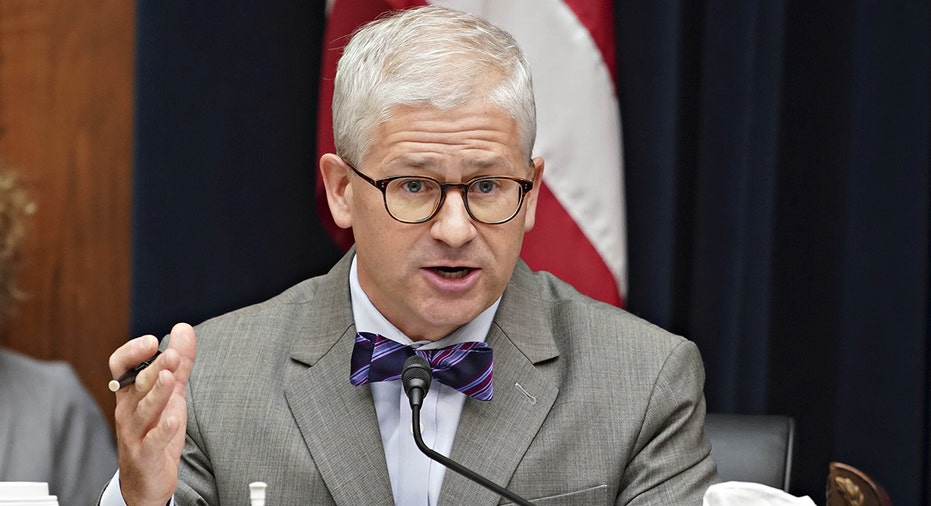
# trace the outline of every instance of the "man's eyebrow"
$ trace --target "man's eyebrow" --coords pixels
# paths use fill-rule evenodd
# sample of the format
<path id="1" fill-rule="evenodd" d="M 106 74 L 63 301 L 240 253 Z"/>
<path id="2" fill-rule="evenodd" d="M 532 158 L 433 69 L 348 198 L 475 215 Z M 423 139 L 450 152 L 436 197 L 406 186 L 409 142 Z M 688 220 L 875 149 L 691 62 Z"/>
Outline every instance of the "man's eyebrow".
<path id="1" fill-rule="evenodd" d="M 463 168 L 471 172 L 479 172 L 491 169 L 498 170 L 508 168 L 509 164 L 506 159 L 499 157 L 491 157 L 493 158 L 488 158 L 469 160 L 464 161 Z"/>
<path id="2" fill-rule="evenodd" d="M 409 170 L 414 171 L 438 172 L 442 167 L 443 163 L 439 160 L 428 158 L 409 158 L 401 157 L 393 160 L 386 164 L 386 169 L 393 172 L 401 172 Z M 491 169 L 501 169 L 509 166 L 507 160 L 503 157 L 494 156 L 489 158 L 470 159 L 462 160 L 459 164 L 460 168 L 470 173 L 485 171 Z"/>
<path id="3" fill-rule="evenodd" d="M 435 160 L 416 158 L 398 158 L 393 160 L 386 165 L 389 167 L 395 167 L 409 169 L 428 169 L 436 167 L 438 164 Z"/>

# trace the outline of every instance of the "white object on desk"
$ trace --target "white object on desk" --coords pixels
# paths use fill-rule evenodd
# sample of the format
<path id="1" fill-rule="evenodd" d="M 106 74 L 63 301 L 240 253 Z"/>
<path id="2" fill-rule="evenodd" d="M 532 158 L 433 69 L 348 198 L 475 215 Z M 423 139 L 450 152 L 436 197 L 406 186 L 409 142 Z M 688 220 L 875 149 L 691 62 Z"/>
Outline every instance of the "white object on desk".
<path id="1" fill-rule="evenodd" d="M 264 482 L 254 482 L 249 484 L 251 506 L 265 506 L 265 501 L 267 484 Z"/>
<path id="2" fill-rule="evenodd" d="M 49 495 L 48 484 L 44 482 L 0 482 L 0 506 L 58 506 L 57 496 Z"/>
<path id="3" fill-rule="evenodd" d="M 817 506 L 808 496 L 796 497 L 781 490 L 757 483 L 730 481 L 711 485 L 704 495 L 703 506 Z"/>

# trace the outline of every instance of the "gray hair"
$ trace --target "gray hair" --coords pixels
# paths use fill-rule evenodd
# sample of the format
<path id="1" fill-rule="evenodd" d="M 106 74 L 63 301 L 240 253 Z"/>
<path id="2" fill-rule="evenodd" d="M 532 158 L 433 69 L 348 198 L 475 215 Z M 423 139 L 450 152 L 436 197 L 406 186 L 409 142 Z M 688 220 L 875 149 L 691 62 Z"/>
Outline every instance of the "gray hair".
<path id="1" fill-rule="evenodd" d="M 536 133 L 536 116 L 530 67 L 520 47 L 510 34 L 478 16 L 440 7 L 422 7 L 398 12 L 365 25 L 353 35 L 338 63 L 332 104 L 334 137 L 337 154 L 357 164 L 361 164 L 372 142 L 375 129 L 390 118 L 393 107 L 404 105 L 451 109 L 477 98 L 489 101 L 516 120 L 526 156 L 531 155 Z"/>

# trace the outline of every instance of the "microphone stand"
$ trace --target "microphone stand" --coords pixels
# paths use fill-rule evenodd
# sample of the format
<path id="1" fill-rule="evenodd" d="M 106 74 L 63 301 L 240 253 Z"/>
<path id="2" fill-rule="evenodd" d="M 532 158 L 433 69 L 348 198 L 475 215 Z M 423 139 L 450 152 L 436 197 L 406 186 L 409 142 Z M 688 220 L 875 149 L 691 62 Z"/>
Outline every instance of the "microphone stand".
<path id="1" fill-rule="evenodd" d="M 414 438 L 416 445 L 425 455 L 452 470 L 469 479 L 522 506 L 533 506 L 533 504 L 512 492 L 439 453 L 433 450 L 426 445 L 423 440 L 420 427 L 421 416 L 420 415 L 421 407 L 419 403 L 412 403 L 412 426 Z"/>

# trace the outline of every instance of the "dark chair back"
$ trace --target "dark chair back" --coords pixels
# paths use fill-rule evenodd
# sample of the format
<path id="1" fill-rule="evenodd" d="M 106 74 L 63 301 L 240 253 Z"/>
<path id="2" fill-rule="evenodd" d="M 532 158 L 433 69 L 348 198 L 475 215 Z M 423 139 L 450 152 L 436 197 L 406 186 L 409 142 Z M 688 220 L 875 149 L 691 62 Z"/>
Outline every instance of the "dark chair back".
<path id="1" fill-rule="evenodd" d="M 718 467 L 718 473 L 722 481 L 738 481 L 759 483 L 788 492 L 790 487 L 795 441 L 795 423 L 793 417 L 774 415 L 742 415 L 709 413 L 706 417 L 705 431 L 711 441 L 713 457 Z"/>

